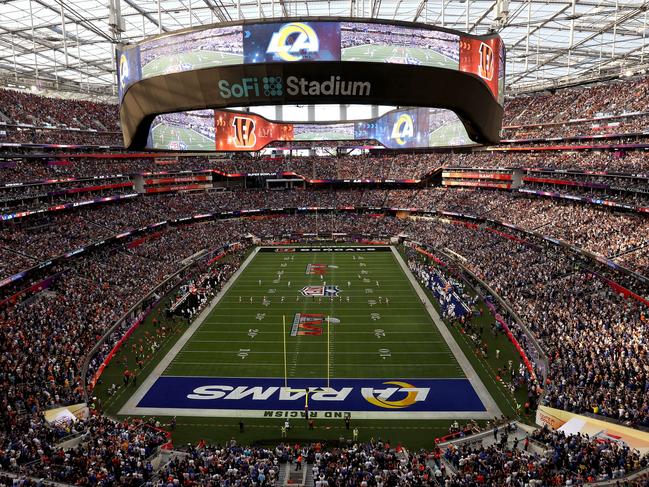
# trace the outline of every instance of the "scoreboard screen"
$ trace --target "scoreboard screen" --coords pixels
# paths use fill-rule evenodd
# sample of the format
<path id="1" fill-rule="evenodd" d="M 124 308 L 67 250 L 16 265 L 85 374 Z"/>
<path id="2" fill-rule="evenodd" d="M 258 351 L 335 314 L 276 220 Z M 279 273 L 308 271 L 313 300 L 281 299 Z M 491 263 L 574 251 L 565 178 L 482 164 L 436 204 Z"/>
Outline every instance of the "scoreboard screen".
<path id="1" fill-rule="evenodd" d="M 162 35 L 145 40 L 134 46 L 118 50 L 119 99 L 131 83 L 151 77 L 212 67 L 274 62 L 285 63 L 331 61 L 346 61 L 418 65 L 470 72 L 479 75 L 489 86 L 493 95 L 502 105 L 504 78 L 504 49 L 500 38 L 481 39 L 459 33 L 417 24 L 407 25 L 377 22 L 325 21 L 293 21 L 289 22 L 263 22 L 202 28 Z"/>
<path id="2" fill-rule="evenodd" d="M 258 151 L 274 141 L 334 141 L 375 140 L 386 148 L 395 149 L 464 146 L 473 144 L 458 116 L 450 110 L 428 108 L 394 109 L 375 119 L 351 122 L 331 123 L 291 123 L 270 121 L 255 113 L 224 110 L 206 110 L 159 115 L 154 121 L 149 136 L 147 149 L 192 151 Z"/>

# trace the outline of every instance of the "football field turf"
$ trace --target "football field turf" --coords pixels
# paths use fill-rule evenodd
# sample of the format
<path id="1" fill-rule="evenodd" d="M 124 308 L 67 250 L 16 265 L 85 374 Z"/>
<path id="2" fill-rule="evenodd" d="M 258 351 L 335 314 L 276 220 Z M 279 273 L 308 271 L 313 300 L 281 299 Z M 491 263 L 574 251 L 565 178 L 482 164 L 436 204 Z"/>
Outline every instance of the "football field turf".
<path id="1" fill-rule="evenodd" d="M 181 150 L 179 143 L 182 142 L 186 145 L 186 150 L 204 150 L 215 151 L 215 141 L 191 129 L 163 123 L 158 123 L 152 130 L 153 148 L 166 149 Z"/>
<path id="2" fill-rule="evenodd" d="M 401 47 L 374 45 L 363 45 L 359 46 L 347 47 L 342 49 L 341 57 L 343 61 L 380 62 L 385 62 L 403 64 L 417 64 L 428 66 L 450 69 L 459 69 L 459 63 L 453 59 L 436 52 L 422 48 L 410 47 Z"/>
<path id="3" fill-rule="evenodd" d="M 356 418 L 377 419 L 420 418 L 434 419 L 463 418 L 487 419 L 499 413 L 498 408 L 444 325 L 434 322 L 435 315 L 420 287 L 411 281 L 399 254 L 389 247 L 331 248 L 297 248 L 263 248 L 251 255 L 220 298 L 192 325 L 123 407 L 119 414 L 170 415 L 213 417 L 283 417 L 303 415 L 308 400 L 309 414 L 324 419 L 352 412 Z"/>
<path id="4" fill-rule="evenodd" d="M 198 50 L 194 52 L 187 52 L 162 56 L 153 60 L 142 67 L 142 78 L 146 78 L 159 75 L 218 66 L 241 64 L 243 60 L 243 56 L 226 52 L 206 51 Z"/>

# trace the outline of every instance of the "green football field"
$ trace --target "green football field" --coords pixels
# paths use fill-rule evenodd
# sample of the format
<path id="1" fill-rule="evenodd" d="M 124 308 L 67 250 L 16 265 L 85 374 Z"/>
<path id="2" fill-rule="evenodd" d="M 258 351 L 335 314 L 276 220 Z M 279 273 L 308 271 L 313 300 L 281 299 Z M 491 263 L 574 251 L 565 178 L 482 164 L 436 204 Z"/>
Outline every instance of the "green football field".
<path id="1" fill-rule="evenodd" d="M 454 142 L 456 146 L 459 139 L 467 142 L 464 143 L 470 144 L 474 143 L 469 138 L 465 128 L 461 122 L 457 120 L 457 122 L 441 126 L 429 134 L 429 141 L 430 147 L 447 146 Z"/>
<path id="2" fill-rule="evenodd" d="M 342 49 L 341 56 L 343 61 L 380 62 L 385 62 L 403 64 L 413 64 L 412 59 L 421 65 L 435 67 L 458 70 L 459 66 L 458 62 L 439 53 L 421 48 L 410 47 L 377 46 L 371 45 L 357 46 Z"/>
<path id="3" fill-rule="evenodd" d="M 196 150 L 215 151 L 215 141 L 191 129 L 161 123 L 152 128 L 153 148 L 162 149 L 170 149 L 179 150 L 180 146 L 173 146 L 181 141 L 187 145 L 186 150 Z"/>
<path id="4" fill-rule="evenodd" d="M 142 78 L 148 78 L 154 76 L 183 71 L 199 69 L 217 66 L 221 66 L 239 64 L 243 63 L 243 56 L 225 52 L 205 51 L 195 51 L 168 55 L 157 58 L 142 67 Z"/>
<path id="5" fill-rule="evenodd" d="M 282 423 L 275 414 L 240 415 L 236 408 L 213 415 L 209 409 L 147 409 L 138 404 L 151 388 L 165 380 L 224 382 L 254 385 L 254 381 L 287 382 L 288 388 L 298 388 L 307 380 L 319 387 L 326 387 L 328 375 L 333 389 L 346 381 L 391 384 L 395 381 L 408 382 L 418 387 L 437 380 L 467 382 L 467 369 L 473 376 L 468 379 L 489 412 L 476 414 L 465 414 L 461 397 L 455 415 L 408 413 L 408 406 L 393 415 L 353 414 L 353 423 L 361 428 L 361 438 L 398 436 L 401 442 L 413 446 L 430 446 L 433 436 L 443 436 L 453 420 L 474 417 L 480 422 L 499 414 L 516 414 L 516 402 L 525 399 L 525 390 L 517 391 L 515 398 L 496 378 L 496 368 L 511 360 L 518 364 L 516 353 L 503 335 L 493 339 L 485 330 L 484 338 L 492 349 L 499 348 L 503 351 L 500 360 L 476 358 L 470 340 L 457 329 L 434 323 L 421 298 L 422 290 L 417 283 L 413 286 L 394 252 L 286 252 L 274 250 L 252 254 L 240 273 L 232 278 L 215 304 L 190 325 L 178 325 L 177 320 L 163 318 L 165 304 L 138 328 L 106 369 L 95 391 L 100 398 L 105 412 L 118 418 L 135 415 L 158 418 L 162 425 L 169 425 L 170 415 L 178 418 L 173 442 L 224 441 L 236 437 L 238 441 L 272 444 L 281 441 L 279 427 Z M 157 331 L 156 315 L 170 331 L 157 352 L 147 356 L 145 363 L 137 372 L 138 385 L 121 386 L 123 370 L 133 366 L 135 359 L 133 349 Z M 295 440 L 338 439 L 348 434 L 342 421 L 317 417 L 314 431 L 299 421 L 290 437 Z M 337 298 L 303 296 L 303 287 L 333 286 L 339 289 Z M 185 397 L 186 392 L 172 387 L 164 391 L 163 402 Z M 488 328 L 491 316 L 475 317 Z M 432 389 L 430 397 L 444 396 L 446 392 Z M 240 418 L 245 420 L 246 432 L 238 432 Z M 119 385 L 115 394 L 108 391 L 112 383 Z M 274 405 L 261 407 L 280 413 Z M 461 357 L 464 365 L 460 366 L 456 357 Z"/>
<path id="6" fill-rule="evenodd" d="M 465 377 L 460 367 L 422 305 L 391 252 L 371 253 L 315 253 L 293 254 L 273 252 L 258 254 L 178 354 L 163 374 L 178 376 L 255 377 L 284 377 L 283 337 L 286 337 L 286 368 L 290 384 L 290 378 L 327 378 L 327 366 L 331 377 L 376 378 Z M 319 334 L 292 336 L 291 329 L 297 313 L 302 315 L 322 315 L 308 319 Z M 336 285 L 341 289 L 338 297 L 306 297 L 300 292 L 304 286 Z M 325 275 L 307 274 L 307 267 L 318 263 Z"/>

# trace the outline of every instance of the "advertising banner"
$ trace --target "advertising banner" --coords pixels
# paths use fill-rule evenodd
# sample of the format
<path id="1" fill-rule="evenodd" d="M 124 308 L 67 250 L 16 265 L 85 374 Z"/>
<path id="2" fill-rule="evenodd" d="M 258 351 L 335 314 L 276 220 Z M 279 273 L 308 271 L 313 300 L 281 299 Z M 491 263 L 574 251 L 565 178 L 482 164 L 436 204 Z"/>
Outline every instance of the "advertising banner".
<path id="1" fill-rule="evenodd" d="M 566 432 L 566 434 L 585 434 L 592 438 L 624 444 L 630 448 L 639 450 L 642 455 L 649 453 L 649 433 L 586 416 L 576 414 L 546 406 L 539 406 L 536 415 L 536 424 L 540 426 L 547 426 L 554 430 L 561 430 Z"/>

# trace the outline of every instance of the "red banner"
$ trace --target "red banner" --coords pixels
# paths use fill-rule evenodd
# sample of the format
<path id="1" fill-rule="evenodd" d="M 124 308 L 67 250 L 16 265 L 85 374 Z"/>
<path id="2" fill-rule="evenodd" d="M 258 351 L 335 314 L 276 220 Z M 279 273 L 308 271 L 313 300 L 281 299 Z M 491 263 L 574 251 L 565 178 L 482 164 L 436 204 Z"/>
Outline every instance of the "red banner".
<path id="1" fill-rule="evenodd" d="M 459 70 L 478 75 L 487 85 L 490 89 L 494 97 L 498 100 L 499 90 L 498 84 L 499 80 L 501 40 L 498 36 L 487 40 L 483 40 L 466 37 L 462 37 L 460 41 L 460 57 Z"/>
<path id="2" fill-rule="evenodd" d="M 178 183 L 193 182 L 208 181 L 211 179 L 210 176 L 204 175 L 198 175 L 194 176 L 174 177 L 151 179 L 147 179 L 144 181 L 146 185 L 148 185 Z"/>
<path id="3" fill-rule="evenodd" d="M 495 173 L 473 172 L 443 172 L 442 175 L 443 178 L 457 178 L 480 179 L 488 179 L 501 180 L 512 181 L 512 175 L 510 174 Z"/>
<path id="4" fill-rule="evenodd" d="M 510 189 L 512 184 L 506 183 L 502 183 L 485 181 L 483 182 L 473 181 L 451 180 L 443 180 L 442 183 L 443 186 L 455 186 L 478 187 L 484 187 L 496 189 Z"/>
<path id="5" fill-rule="evenodd" d="M 257 151 L 274 141 L 293 141 L 293 124 L 271 122 L 258 115 L 250 113 L 242 113 L 223 111 L 215 111 L 216 151 Z"/>

